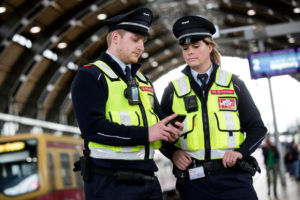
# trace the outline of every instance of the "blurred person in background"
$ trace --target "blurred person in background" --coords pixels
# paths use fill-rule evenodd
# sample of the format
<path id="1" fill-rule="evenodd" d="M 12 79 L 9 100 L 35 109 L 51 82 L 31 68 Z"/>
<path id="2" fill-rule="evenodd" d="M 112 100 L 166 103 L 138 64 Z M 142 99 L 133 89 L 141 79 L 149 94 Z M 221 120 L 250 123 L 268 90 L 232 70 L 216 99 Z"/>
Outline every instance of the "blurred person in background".
<path id="1" fill-rule="evenodd" d="M 299 181 L 299 151 L 298 146 L 295 142 L 294 140 L 293 140 L 288 147 L 287 156 L 288 163 L 290 175 L 295 178 L 296 181 Z"/>
<path id="2" fill-rule="evenodd" d="M 270 136 L 267 136 L 265 141 L 265 145 L 262 147 L 264 159 L 264 162 L 266 166 L 267 178 L 268 191 L 268 195 L 272 194 L 270 192 L 271 186 L 273 183 L 273 192 L 275 197 L 277 197 L 277 179 L 278 169 L 279 153 L 275 145 L 273 145 L 270 139 Z"/>

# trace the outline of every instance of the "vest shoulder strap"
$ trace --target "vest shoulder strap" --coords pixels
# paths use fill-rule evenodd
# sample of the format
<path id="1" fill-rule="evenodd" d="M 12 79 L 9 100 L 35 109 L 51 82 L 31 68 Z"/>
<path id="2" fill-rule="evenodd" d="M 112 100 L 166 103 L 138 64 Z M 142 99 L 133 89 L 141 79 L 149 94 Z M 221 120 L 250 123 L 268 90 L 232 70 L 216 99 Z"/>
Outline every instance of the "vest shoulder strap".
<path id="1" fill-rule="evenodd" d="M 215 81 L 217 85 L 225 87 L 229 87 L 229 85 L 231 81 L 232 73 L 230 73 L 219 68 L 216 75 L 216 79 Z"/>
<path id="2" fill-rule="evenodd" d="M 189 83 L 189 78 L 185 75 L 184 75 L 180 77 L 179 78 L 172 81 L 173 85 L 175 89 L 175 91 L 178 97 L 182 97 L 190 93 L 191 89 L 190 82 Z"/>
<path id="3" fill-rule="evenodd" d="M 99 61 L 95 61 L 94 63 L 91 63 L 96 66 L 111 79 L 114 80 L 119 79 L 118 75 L 104 62 L 100 60 L 97 60 Z"/>

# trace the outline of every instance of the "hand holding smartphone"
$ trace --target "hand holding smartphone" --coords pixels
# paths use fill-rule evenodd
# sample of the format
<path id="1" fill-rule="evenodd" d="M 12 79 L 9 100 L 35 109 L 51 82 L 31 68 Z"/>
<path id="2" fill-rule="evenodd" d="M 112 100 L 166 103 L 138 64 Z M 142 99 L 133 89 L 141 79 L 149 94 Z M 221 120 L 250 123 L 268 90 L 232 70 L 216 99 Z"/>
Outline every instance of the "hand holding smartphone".
<path id="1" fill-rule="evenodd" d="M 179 127 L 175 125 L 176 120 L 177 121 L 181 123 L 185 120 L 186 116 L 187 115 L 179 114 L 177 116 L 168 122 L 166 123 L 166 127 L 169 123 L 170 124 L 175 127 L 177 128 Z"/>

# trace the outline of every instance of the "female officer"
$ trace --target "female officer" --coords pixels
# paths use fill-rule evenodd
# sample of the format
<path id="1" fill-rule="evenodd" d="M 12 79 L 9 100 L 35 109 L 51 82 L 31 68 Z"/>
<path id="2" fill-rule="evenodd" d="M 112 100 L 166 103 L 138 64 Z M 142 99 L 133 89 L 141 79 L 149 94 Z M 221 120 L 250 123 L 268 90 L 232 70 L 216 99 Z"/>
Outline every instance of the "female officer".
<path id="1" fill-rule="evenodd" d="M 165 90 L 161 103 L 165 114 L 177 113 L 186 115 L 183 134 L 174 144 L 164 144 L 161 150 L 174 164 L 174 173 L 177 178 L 176 186 L 182 199 L 228 199 L 235 200 L 258 199 L 252 184 L 252 177 L 246 170 L 245 166 L 255 167 L 255 159 L 249 156 L 258 147 L 265 136 L 266 130 L 259 112 L 252 99 L 244 83 L 237 76 L 220 69 L 220 55 L 216 48 L 216 44 L 211 37 L 216 31 L 214 26 L 210 21 L 198 16 L 186 16 L 177 20 L 173 26 L 173 33 L 178 40 L 187 66 L 182 71 L 182 76 L 171 82 Z M 246 163 L 242 169 L 241 163 Z"/>

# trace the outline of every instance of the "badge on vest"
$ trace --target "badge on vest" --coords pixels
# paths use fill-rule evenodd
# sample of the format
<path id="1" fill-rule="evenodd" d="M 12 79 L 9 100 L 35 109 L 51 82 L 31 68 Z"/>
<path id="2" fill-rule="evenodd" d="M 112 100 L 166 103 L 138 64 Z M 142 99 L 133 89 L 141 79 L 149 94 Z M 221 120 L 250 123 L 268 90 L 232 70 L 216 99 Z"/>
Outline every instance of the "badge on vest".
<path id="1" fill-rule="evenodd" d="M 226 94 L 234 94 L 234 90 L 228 89 L 225 89 L 221 90 L 211 90 L 211 94 L 213 95 Z"/>
<path id="2" fill-rule="evenodd" d="M 152 87 L 146 86 L 140 86 L 140 89 L 143 91 L 147 91 L 153 93 L 155 93 L 154 89 Z"/>
<path id="3" fill-rule="evenodd" d="M 222 111 L 222 110 L 225 111 L 233 111 L 237 110 L 237 103 L 236 98 L 228 97 L 220 97 L 218 100 L 219 110 Z"/>

